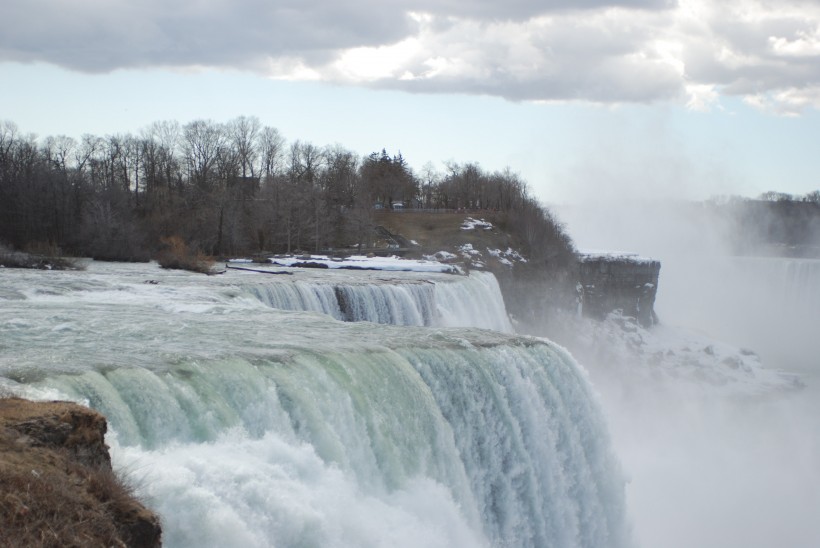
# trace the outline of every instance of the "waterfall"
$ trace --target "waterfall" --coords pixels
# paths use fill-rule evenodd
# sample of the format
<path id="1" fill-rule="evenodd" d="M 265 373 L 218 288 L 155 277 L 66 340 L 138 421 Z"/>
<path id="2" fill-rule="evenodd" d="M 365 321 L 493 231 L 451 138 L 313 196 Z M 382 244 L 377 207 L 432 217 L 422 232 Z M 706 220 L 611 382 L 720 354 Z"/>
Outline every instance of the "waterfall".
<path id="1" fill-rule="evenodd" d="M 780 300 L 783 309 L 801 312 L 806 311 L 815 312 L 820 309 L 820 260 L 812 259 L 766 258 L 761 259 L 743 258 L 737 260 L 747 272 L 755 273 L 762 278 L 761 285 L 768 288 L 776 298 Z"/>
<path id="2" fill-rule="evenodd" d="M 276 310 L 247 293 L 248 282 L 162 273 L 155 284 L 145 284 L 146 273 L 136 266 L 123 270 L 82 273 L 0 273 L 4 316 L 0 321 L 0 384 L 29 396 L 69 398 L 89 404 L 109 417 L 114 464 L 128 471 L 163 518 L 167 546 L 508 546 L 615 547 L 628 545 L 623 479 L 609 443 L 608 433 L 583 372 L 564 350 L 547 341 L 493 331 L 335 321 L 332 314 Z M 429 285 L 410 282 L 430 296 Z"/>
<path id="3" fill-rule="evenodd" d="M 669 323 L 697 328 L 734 345 L 753 349 L 763 357 L 764 364 L 773 369 L 795 370 L 812 368 L 817 350 L 817 327 L 820 323 L 820 260 L 768 257 L 688 257 L 667 261 L 669 267 L 664 282 L 660 287 L 658 312 L 660 317 Z"/>
<path id="4" fill-rule="evenodd" d="M 428 496 L 449 509 L 456 521 L 439 541 L 453 542 L 468 532 L 478 544 L 521 546 L 618 546 L 624 538 L 623 484 L 607 443 L 608 437 L 583 377 L 566 354 L 544 342 L 512 339 L 488 348 L 485 341 L 446 337 L 422 349 L 369 347 L 338 353 L 301 350 L 278 356 L 238 356 L 206 361 L 184 360 L 157 371 L 140 368 L 121 368 L 55 376 L 36 383 L 35 388 L 55 390 L 75 400 L 85 400 L 109 417 L 119 448 L 131 466 L 146 471 L 143 478 L 162 515 L 174 525 L 168 531 L 169 545 L 195 545 L 209 538 L 220 538 L 220 546 L 234 543 L 211 513 L 244 511 L 230 519 L 229 535 L 253 533 L 253 537 L 287 545 L 296 540 L 280 525 L 306 519 L 294 505 L 308 505 L 313 518 L 299 527 L 300 536 L 312 524 L 317 545 L 333 545 L 337 527 L 360 541 L 362 523 L 329 525 L 337 508 L 298 498 L 301 490 L 313 488 L 307 471 L 280 469 L 289 466 L 308 467 L 375 503 L 390 506 L 396 493 L 413 497 L 413 504 L 425 506 Z M 378 535 L 372 545 L 390 544 Z M 279 462 L 279 451 L 294 461 Z M 287 495 L 289 502 L 267 500 Z M 260 493 L 260 482 L 273 490 Z M 271 483 L 269 474 L 281 476 Z"/>
<path id="5" fill-rule="evenodd" d="M 242 280 L 240 287 L 270 307 L 285 310 L 322 312 L 342 321 L 367 321 L 375 323 L 400 325 L 462 327 L 478 327 L 508 332 L 512 330 L 497 281 L 491 273 L 474 272 L 469 276 L 437 275 L 426 274 L 425 278 L 395 279 L 373 282 L 371 276 L 363 281 L 348 274 L 341 276 L 329 272 L 325 278 L 308 281 L 277 278 L 260 281 L 247 277 Z"/>

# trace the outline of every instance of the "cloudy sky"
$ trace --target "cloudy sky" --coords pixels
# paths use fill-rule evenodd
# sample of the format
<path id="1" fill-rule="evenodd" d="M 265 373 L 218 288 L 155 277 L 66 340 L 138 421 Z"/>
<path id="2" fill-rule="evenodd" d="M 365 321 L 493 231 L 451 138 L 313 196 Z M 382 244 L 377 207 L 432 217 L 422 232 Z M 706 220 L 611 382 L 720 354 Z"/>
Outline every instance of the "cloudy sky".
<path id="1" fill-rule="evenodd" d="M 522 174 L 542 200 L 556 204 L 596 197 L 669 195 L 692 199 L 732 193 L 753 196 L 770 189 L 801 194 L 820 187 L 820 0 L 474 0 L 4 0 L 0 25 L 0 117 L 40 136 L 137 132 L 155 120 L 227 119 L 253 114 L 292 141 L 299 139 L 322 145 L 338 143 L 363 154 L 382 149 L 401 151 L 416 169 L 427 163 L 476 161 L 489 170 L 508 167 Z"/>

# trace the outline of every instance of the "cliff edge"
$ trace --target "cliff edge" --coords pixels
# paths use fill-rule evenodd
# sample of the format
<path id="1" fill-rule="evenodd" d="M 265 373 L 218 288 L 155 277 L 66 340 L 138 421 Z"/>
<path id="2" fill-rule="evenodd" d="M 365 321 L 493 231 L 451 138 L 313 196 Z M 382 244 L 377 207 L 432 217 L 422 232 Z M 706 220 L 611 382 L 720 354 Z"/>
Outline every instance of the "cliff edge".
<path id="1" fill-rule="evenodd" d="M 159 518 L 134 497 L 132 490 L 114 474 L 104 437 L 108 424 L 101 414 L 77 404 L 66 402 L 33 402 L 13 397 L 0 399 L 0 536 L 0 546 L 95 546 L 154 547 L 161 546 L 161 531 Z"/>
<path id="2" fill-rule="evenodd" d="M 629 253 L 579 253 L 579 281 L 578 288 L 582 313 L 586 316 L 603 321 L 609 313 L 620 309 L 623 315 L 635 318 L 642 327 L 650 327 L 657 322 L 654 306 L 657 290 L 661 265 L 659 261 Z"/>

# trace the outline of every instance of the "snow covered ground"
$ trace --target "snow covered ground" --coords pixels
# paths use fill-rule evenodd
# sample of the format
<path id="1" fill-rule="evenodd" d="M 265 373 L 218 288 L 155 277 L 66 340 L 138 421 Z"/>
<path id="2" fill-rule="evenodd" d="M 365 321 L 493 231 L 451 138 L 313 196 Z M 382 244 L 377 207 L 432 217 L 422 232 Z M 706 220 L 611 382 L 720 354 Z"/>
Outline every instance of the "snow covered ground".
<path id="1" fill-rule="evenodd" d="M 360 255 L 354 255 L 343 258 L 330 257 L 325 255 L 302 255 L 298 256 L 276 256 L 268 259 L 271 264 L 284 267 L 306 267 L 336 269 L 395 271 L 446 273 L 462 273 L 457 266 L 442 263 L 434 260 L 423 260 L 405 259 L 397 256 L 379 257 L 371 257 Z M 250 262 L 243 259 L 235 259 L 228 262 L 240 264 Z"/>
<path id="2" fill-rule="evenodd" d="M 595 260 L 618 261 L 627 261 L 635 263 L 648 263 L 656 261 L 654 259 L 631 252 L 584 249 L 578 249 L 578 255 L 580 260 Z"/>
<path id="3" fill-rule="evenodd" d="M 472 243 L 465 243 L 455 248 L 455 253 L 444 250 L 439 251 L 432 255 L 425 256 L 425 259 L 433 261 L 463 261 L 467 263 L 471 269 L 482 269 L 486 268 L 488 260 L 494 260 L 507 267 L 512 267 L 515 262 L 526 263 L 527 259 L 517 251 L 509 247 L 505 250 L 489 248 L 485 248 L 486 253 L 476 248 Z"/>
<path id="4" fill-rule="evenodd" d="M 474 230 L 478 229 L 483 230 L 491 230 L 495 227 L 491 223 L 482 219 L 478 220 L 471 217 L 467 217 L 463 222 L 461 226 L 461 230 Z"/>

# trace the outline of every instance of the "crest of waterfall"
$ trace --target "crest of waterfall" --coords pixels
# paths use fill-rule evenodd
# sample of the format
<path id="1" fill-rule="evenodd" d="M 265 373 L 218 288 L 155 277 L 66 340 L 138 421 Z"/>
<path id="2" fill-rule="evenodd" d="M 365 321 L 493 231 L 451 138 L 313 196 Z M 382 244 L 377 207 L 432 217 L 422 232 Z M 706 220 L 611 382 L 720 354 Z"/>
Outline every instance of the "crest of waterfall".
<path id="1" fill-rule="evenodd" d="M 427 274 L 424 279 L 416 275 L 408 279 L 388 278 L 375 282 L 372 274 L 357 275 L 329 273 L 323 278 L 317 277 L 307 280 L 284 278 L 269 278 L 262 281 L 246 277 L 240 282 L 242 289 L 270 307 L 285 310 L 322 312 L 342 321 L 366 321 L 380 324 L 455 327 L 479 327 L 512 333 L 512 327 L 507 316 L 502 295 L 496 279 L 491 273 L 473 272 L 470 276 L 436 275 Z"/>
<path id="2" fill-rule="evenodd" d="M 139 265 L 82 273 L 0 272 L 4 316 L 0 321 L 0 383 L 28 396 L 69 398 L 89 404 L 109 417 L 114 462 L 139 478 L 152 505 L 162 514 L 167 546 L 510 546 L 615 547 L 629 545 L 623 482 L 602 417 L 583 372 L 566 352 L 547 341 L 487 330 L 424 327 L 427 318 L 446 324 L 447 302 L 462 289 L 445 281 L 440 303 L 439 283 L 410 283 L 427 301 L 410 327 L 334 321 L 324 307 L 319 314 L 281 310 L 261 305 L 257 282 L 207 278 L 178 273 L 147 274 Z M 325 303 L 339 303 L 339 284 L 325 284 Z M 303 303 L 323 303 L 318 291 L 302 287 Z M 378 302 L 370 285 L 360 283 L 361 301 Z M 339 307 L 339 317 L 351 309 L 347 301 Z M 160 278 L 156 284 L 142 283 L 149 276 Z M 464 304 L 453 315 L 470 312 Z M 405 292 L 407 303 L 419 297 Z"/>

